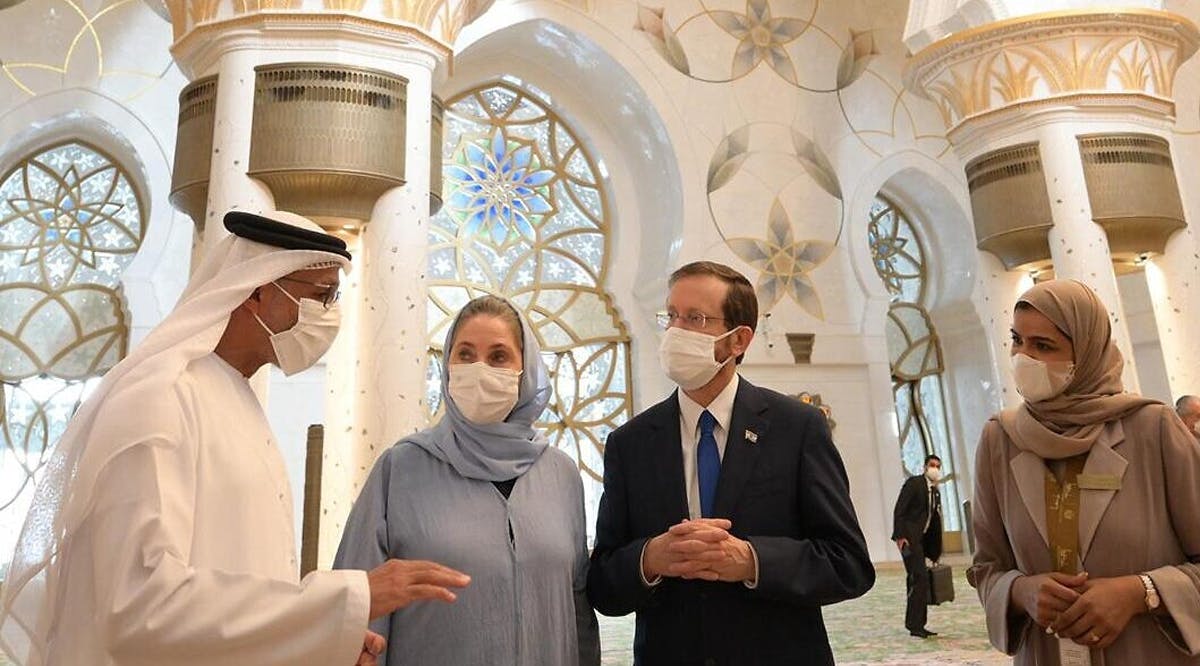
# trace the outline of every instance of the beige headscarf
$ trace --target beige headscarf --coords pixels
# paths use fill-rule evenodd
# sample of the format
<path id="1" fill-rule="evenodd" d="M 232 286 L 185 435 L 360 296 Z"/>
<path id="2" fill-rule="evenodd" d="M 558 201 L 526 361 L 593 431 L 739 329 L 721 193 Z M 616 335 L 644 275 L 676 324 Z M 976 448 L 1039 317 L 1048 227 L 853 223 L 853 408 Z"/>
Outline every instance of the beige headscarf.
<path id="1" fill-rule="evenodd" d="M 1090 287 L 1076 280 L 1051 280 L 1037 284 L 1025 292 L 1017 301 L 1027 303 L 1046 317 L 1073 342 L 1074 377 L 1061 395 L 1034 403 L 1024 401 L 1020 406 L 1002 411 L 998 417 L 1003 429 L 1019 448 L 1047 459 L 1060 459 L 1082 454 L 1090 449 L 1107 422 L 1119 419 L 1157 401 L 1124 391 L 1121 377 L 1124 365 L 1123 357 L 1112 341 L 1108 311 Z"/>

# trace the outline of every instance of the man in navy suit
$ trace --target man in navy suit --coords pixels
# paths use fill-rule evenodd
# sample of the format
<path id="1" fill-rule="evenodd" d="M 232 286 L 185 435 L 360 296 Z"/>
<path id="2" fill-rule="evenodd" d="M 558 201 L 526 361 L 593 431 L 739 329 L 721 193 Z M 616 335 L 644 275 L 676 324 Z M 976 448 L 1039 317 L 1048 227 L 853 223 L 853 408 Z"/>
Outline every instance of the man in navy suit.
<path id="1" fill-rule="evenodd" d="M 611 433 L 606 443 L 604 484 L 588 581 L 589 599 L 603 615 L 637 614 L 634 654 L 636 664 L 834 664 L 819 607 L 865 594 L 876 577 L 850 498 L 845 470 L 821 412 L 786 396 L 753 385 L 738 376 L 736 368 L 753 337 L 758 317 L 757 299 L 749 280 L 729 267 L 711 262 L 694 262 L 672 273 L 666 312 L 659 317 L 666 330 L 659 353 L 665 371 L 681 389 Z"/>

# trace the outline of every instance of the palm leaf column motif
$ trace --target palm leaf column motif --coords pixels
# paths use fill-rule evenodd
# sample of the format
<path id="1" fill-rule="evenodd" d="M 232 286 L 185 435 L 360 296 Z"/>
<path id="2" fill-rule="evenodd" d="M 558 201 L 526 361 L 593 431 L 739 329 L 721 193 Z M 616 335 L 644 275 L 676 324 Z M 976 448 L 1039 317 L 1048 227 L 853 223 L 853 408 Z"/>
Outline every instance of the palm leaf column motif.
<path id="1" fill-rule="evenodd" d="M 631 401 L 629 335 L 606 288 L 610 234 L 610 214 L 598 164 L 567 123 L 534 91 L 499 82 L 471 90 L 448 102 L 443 157 L 446 207 L 431 220 L 429 243 L 429 291 L 428 312 L 430 363 L 426 396 L 431 416 L 437 418 L 440 408 L 441 348 L 446 329 L 464 303 L 484 292 L 504 296 L 521 308 L 539 341 L 554 384 L 554 397 L 539 423 L 552 443 L 575 457 L 584 476 L 589 512 L 594 512 L 602 476 L 603 443 L 608 433 L 629 417 Z"/>
<path id="2" fill-rule="evenodd" d="M 126 351 L 128 334 L 120 291 L 120 277 L 141 245 L 145 224 L 138 194 L 127 172 L 99 149 L 77 140 L 41 149 L 22 160 L 0 180 L 0 436 L 0 552 L 9 553 L 32 499 L 33 487 L 72 414 L 103 373 L 118 362 Z"/>

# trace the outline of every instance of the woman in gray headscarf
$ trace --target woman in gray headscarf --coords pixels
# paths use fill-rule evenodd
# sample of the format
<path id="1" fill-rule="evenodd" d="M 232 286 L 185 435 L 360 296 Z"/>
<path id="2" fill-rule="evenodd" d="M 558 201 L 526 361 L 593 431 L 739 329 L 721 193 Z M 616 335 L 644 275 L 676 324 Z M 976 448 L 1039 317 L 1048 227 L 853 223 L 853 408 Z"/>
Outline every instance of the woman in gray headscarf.
<path id="1" fill-rule="evenodd" d="M 533 332 L 511 304 L 494 296 L 482 296 L 466 304 L 447 333 L 442 381 L 443 419 L 432 428 L 403 439 L 379 458 L 350 514 L 334 564 L 335 568 L 370 569 L 390 558 L 438 561 L 471 575 L 470 585 L 458 593 L 455 603 L 411 607 L 372 623 L 372 629 L 388 638 L 386 665 L 520 665 L 597 664 L 599 660 L 598 624 L 584 592 L 588 559 L 582 485 L 575 462 L 548 443 L 533 425 L 549 402 L 552 387 Z"/>
<path id="2" fill-rule="evenodd" d="M 1108 312 L 1090 288 L 1075 280 L 1054 280 L 1038 284 L 1021 296 L 1013 312 L 1012 345 L 1014 376 L 1024 403 L 999 413 L 985 425 L 977 455 L 973 520 L 977 547 L 968 577 L 984 605 L 992 645 L 1015 657 L 1017 666 L 1071 663 L 1116 666 L 1143 664 L 1163 666 L 1200 665 L 1200 448 L 1172 410 L 1159 402 L 1124 392 L 1120 378 L 1125 363 L 1111 339 Z"/>

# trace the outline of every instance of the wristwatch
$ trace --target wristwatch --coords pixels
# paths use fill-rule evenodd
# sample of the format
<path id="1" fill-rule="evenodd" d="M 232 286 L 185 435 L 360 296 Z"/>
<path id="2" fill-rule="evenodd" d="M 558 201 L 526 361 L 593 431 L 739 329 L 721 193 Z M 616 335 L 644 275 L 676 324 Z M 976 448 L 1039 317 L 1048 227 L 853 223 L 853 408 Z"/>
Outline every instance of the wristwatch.
<path id="1" fill-rule="evenodd" d="M 1147 608 L 1151 611 L 1156 610 L 1160 605 L 1160 597 L 1153 581 L 1149 575 L 1143 573 L 1138 575 L 1145 589 L 1146 594 L 1145 601 Z"/>

